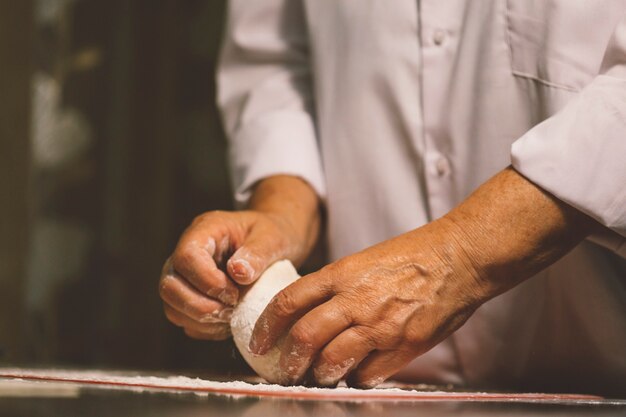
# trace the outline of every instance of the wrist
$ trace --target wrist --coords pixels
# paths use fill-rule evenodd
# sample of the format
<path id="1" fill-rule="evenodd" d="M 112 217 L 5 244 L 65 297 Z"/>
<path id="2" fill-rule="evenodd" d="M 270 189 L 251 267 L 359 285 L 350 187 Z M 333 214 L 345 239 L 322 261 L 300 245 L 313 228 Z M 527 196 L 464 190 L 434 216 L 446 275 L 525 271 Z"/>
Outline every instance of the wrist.
<path id="1" fill-rule="evenodd" d="M 468 293 L 472 295 L 476 303 L 481 304 L 499 293 L 496 284 L 490 275 L 490 271 L 484 261 L 488 256 L 484 258 L 477 256 L 477 246 L 481 245 L 479 238 L 482 234 L 480 224 L 473 224 L 466 219 L 460 220 L 453 212 L 433 222 L 441 229 L 441 235 L 445 240 L 446 253 L 440 256 L 447 258 L 454 265 L 459 265 L 462 271 L 467 272 L 463 276 Z"/>
<path id="2" fill-rule="evenodd" d="M 477 243 L 472 234 L 467 230 L 466 225 L 460 223 L 450 216 L 445 216 L 436 220 L 427 226 L 435 229 L 436 238 L 432 247 L 438 259 L 436 261 L 442 264 L 448 265 L 448 269 L 453 276 L 449 279 L 458 280 L 458 286 L 462 292 L 461 296 L 471 305 L 476 307 L 493 297 L 494 293 L 493 283 L 489 278 L 484 266 L 475 255 L 472 249 Z"/>
<path id="3" fill-rule="evenodd" d="M 547 193 L 509 167 L 477 189 L 470 197 L 443 218 L 455 225 L 456 233 L 461 236 L 462 248 L 467 254 L 467 259 L 471 262 L 487 298 L 493 297 L 504 292 L 540 271 L 563 256 L 583 239 L 593 228 L 595 222 L 581 213 Z"/>
<path id="4" fill-rule="evenodd" d="M 321 208 L 319 198 L 311 186 L 305 181 L 297 177 L 284 175 L 268 177 L 256 184 L 248 209 L 266 216 L 278 225 L 291 238 L 287 240 L 289 247 L 290 259 L 296 264 L 303 263 L 318 239 L 321 222 Z"/>

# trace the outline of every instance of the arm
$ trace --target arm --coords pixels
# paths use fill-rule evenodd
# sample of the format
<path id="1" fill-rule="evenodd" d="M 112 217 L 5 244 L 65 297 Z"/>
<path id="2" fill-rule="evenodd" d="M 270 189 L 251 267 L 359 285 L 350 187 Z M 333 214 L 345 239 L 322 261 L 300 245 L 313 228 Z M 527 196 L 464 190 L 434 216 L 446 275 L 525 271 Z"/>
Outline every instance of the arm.
<path id="1" fill-rule="evenodd" d="M 321 220 L 320 200 L 312 187 L 302 180 L 296 177 L 284 176 L 275 176 L 264 180 L 255 187 L 249 206 L 250 210 L 273 218 L 276 223 L 282 223 L 284 229 L 292 231 L 287 235 L 292 236 L 292 240 L 283 244 L 285 253 L 264 257 L 263 264 L 255 269 L 255 274 L 249 278 L 252 283 L 272 263 L 278 260 L 285 259 L 291 260 L 294 265 L 298 266 L 307 258 L 317 241 L 319 235 Z M 264 235 L 260 233 L 258 244 L 264 246 L 268 243 Z"/>
<path id="2" fill-rule="evenodd" d="M 230 160 L 236 204 L 248 210 L 237 212 L 210 212 L 199 215 L 183 234 L 173 254 L 164 266 L 160 282 L 160 292 L 167 318 L 193 337 L 205 339 L 223 339 L 230 335 L 229 318 L 238 297 L 240 285 L 250 285 L 273 261 L 286 258 L 298 265 L 306 258 L 317 238 L 319 226 L 319 201 L 325 192 L 311 109 L 312 97 L 306 28 L 300 1 L 270 0 L 258 1 L 230 0 L 218 75 L 218 100 L 229 142 Z"/>
<path id="3" fill-rule="evenodd" d="M 521 282 L 564 255 L 598 226 L 594 220 L 548 194 L 510 168 L 492 178 L 449 214 L 429 224 L 345 258 L 297 281 L 282 292 L 273 300 L 258 321 L 250 347 L 253 352 L 263 355 L 283 333 L 287 333 L 281 359 L 285 385 L 301 382 L 310 367 L 310 377 L 319 385 L 333 385 L 346 374 L 351 385 L 362 387 L 373 387 L 396 372 L 412 359 L 430 349 L 463 324 L 481 304 Z"/>
<path id="4" fill-rule="evenodd" d="M 512 168 L 508 168 L 497 175 L 474 192 L 470 197 L 441 220 L 452 223 L 452 228 L 459 240 L 459 248 L 465 251 L 488 299 L 509 289 L 553 263 L 564 255 L 591 233 L 600 229 L 600 225 L 588 216 L 557 199 L 525 178 Z"/>
<path id="5" fill-rule="evenodd" d="M 173 254 L 165 263 L 159 285 L 160 295 L 164 302 L 165 315 L 174 324 L 183 328 L 186 334 L 193 338 L 215 340 L 227 338 L 230 334 L 229 320 L 232 309 L 239 296 L 239 284 L 245 285 L 254 282 L 267 267 L 277 260 L 288 259 L 297 265 L 306 258 L 317 240 L 320 221 L 319 199 L 311 187 L 299 178 L 284 176 L 274 176 L 261 181 L 254 189 L 248 210 L 236 212 L 213 211 L 205 213 L 197 217 L 182 235 Z"/>
<path id="6" fill-rule="evenodd" d="M 251 1 L 241 0 L 232 0 L 228 2 L 229 9 L 217 76 L 218 86 L 218 102 L 229 143 L 229 156 L 235 200 L 239 207 L 245 207 L 251 195 L 252 188 L 259 180 L 275 175 L 288 175 L 303 178 L 322 199 L 326 195 L 313 118 L 313 95 L 306 23 L 301 1 L 281 0 Z"/>
<path id="7" fill-rule="evenodd" d="M 352 255 L 302 279 L 278 294 L 260 318 L 251 342 L 252 352 L 263 353 L 283 334 L 287 334 L 281 360 L 285 384 L 301 381 L 310 367 L 313 380 L 322 385 L 332 385 L 347 374 L 352 385 L 371 387 L 393 374 L 411 359 L 428 350 L 460 326 L 478 306 L 526 279 L 558 259 L 589 235 L 626 257 L 626 165 L 624 161 L 626 148 L 626 19 L 618 27 L 607 49 L 599 76 L 574 98 L 563 110 L 532 129 L 513 145 L 512 167 L 498 174 L 447 215 L 425 226 Z"/>

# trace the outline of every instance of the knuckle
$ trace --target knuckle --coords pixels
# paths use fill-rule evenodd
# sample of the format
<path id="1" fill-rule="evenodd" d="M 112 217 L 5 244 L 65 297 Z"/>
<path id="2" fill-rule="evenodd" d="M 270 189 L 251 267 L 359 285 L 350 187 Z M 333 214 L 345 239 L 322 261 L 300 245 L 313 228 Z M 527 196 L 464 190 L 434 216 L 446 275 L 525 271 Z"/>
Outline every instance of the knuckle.
<path id="1" fill-rule="evenodd" d="M 336 263 L 329 264 L 325 266 L 319 271 L 315 275 L 316 284 L 321 288 L 334 294 L 339 294 L 342 289 L 340 285 L 342 281 L 341 279 L 336 279 L 339 277 L 345 276 L 342 271 L 342 267 L 338 262 L 334 262 Z"/>
<path id="2" fill-rule="evenodd" d="M 210 212 L 205 212 L 198 215 L 192 220 L 191 225 L 193 227 L 203 223 L 207 221 L 209 221 L 214 217 L 215 217 L 216 212 L 214 211 L 208 211 Z"/>
<path id="3" fill-rule="evenodd" d="M 377 334 L 381 338 L 394 338 L 400 335 L 406 331 L 403 321 L 397 321 L 388 319 L 384 319 L 377 322 L 376 326 L 373 328 L 373 332 Z"/>
<path id="4" fill-rule="evenodd" d="M 184 245 L 184 246 L 177 248 L 172 256 L 172 262 L 175 269 L 184 268 L 192 263 L 195 257 L 195 252 L 192 247 L 188 245 Z"/>
<path id="5" fill-rule="evenodd" d="M 408 346 L 413 348 L 417 348 L 425 343 L 425 336 L 423 332 L 417 329 L 410 329 L 405 332 L 402 339 L 404 343 Z"/>
<path id="6" fill-rule="evenodd" d="M 313 345 L 315 341 L 315 332 L 313 328 L 307 323 L 303 321 L 300 321 L 293 326 L 290 332 L 290 335 L 294 343 L 307 346 L 309 345 Z"/>
<path id="7" fill-rule="evenodd" d="M 328 276 L 332 276 L 336 275 L 341 272 L 340 271 L 342 267 L 342 262 L 345 262 L 342 260 L 340 260 L 326 265 L 319 271 L 323 272 L 323 273 Z"/>
<path id="8" fill-rule="evenodd" d="M 158 288 L 159 294 L 162 299 L 164 299 L 168 298 L 168 295 L 171 294 L 174 290 L 172 280 L 169 276 L 165 276 L 160 279 Z"/>
<path id="9" fill-rule="evenodd" d="M 292 315 L 296 310 L 296 305 L 295 300 L 288 290 L 283 290 L 277 294 L 274 298 L 272 302 L 273 312 L 278 316 L 284 317 Z"/>
<path id="10" fill-rule="evenodd" d="M 195 321 L 202 322 L 207 316 L 215 314 L 214 313 L 215 308 L 211 308 L 203 303 L 199 302 L 196 300 L 186 300 L 184 307 L 184 311 L 189 317 Z"/>
<path id="11" fill-rule="evenodd" d="M 334 311 L 338 318 L 348 323 L 352 323 L 355 319 L 356 314 L 355 316 L 354 312 L 359 310 L 359 304 L 348 298 L 338 295 L 333 298 L 337 305 Z"/>
<path id="12" fill-rule="evenodd" d="M 341 355 L 341 353 L 331 349 L 324 349 L 319 355 L 319 363 L 328 366 L 332 367 L 340 365 L 344 362 L 345 355 Z"/>
<path id="13" fill-rule="evenodd" d="M 381 328 L 384 333 L 386 338 L 389 342 L 390 348 L 397 348 L 403 346 L 414 347 L 424 343 L 424 327 L 421 325 L 416 325 L 411 319 L 412 314 L 404 310 L 398 310 L 398 311 L 391 313 L 388 318 L 381 323 Z"/>
<path id="14" fill-rule="evenodd" d="M 354 331 L 356 335 L 365 346 L 371 350 L 378 348 L 380 338 L 377 332 L 373 329 L 369 327 L 362 326 L 354 327 Z"/>

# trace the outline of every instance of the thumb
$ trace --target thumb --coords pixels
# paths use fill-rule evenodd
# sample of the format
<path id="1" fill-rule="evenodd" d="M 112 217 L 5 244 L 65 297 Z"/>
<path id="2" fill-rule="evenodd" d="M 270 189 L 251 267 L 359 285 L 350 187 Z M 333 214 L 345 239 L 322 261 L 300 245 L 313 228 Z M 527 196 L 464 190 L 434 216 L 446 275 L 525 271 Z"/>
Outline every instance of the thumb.
<path id="1" fill-rule="evenodd" d="M 256 228 L 252 228 L 242 245 L 236 250 L 227 263 L 227 272 L 232 279 L 239 284 L 248 285 L 256 281 L 260 276 L 270 265 L 279 260 L 285 258 L 286 252 L 281 246 L 278 239 L 273 239 L 270 234 L 264 232 Z"/>

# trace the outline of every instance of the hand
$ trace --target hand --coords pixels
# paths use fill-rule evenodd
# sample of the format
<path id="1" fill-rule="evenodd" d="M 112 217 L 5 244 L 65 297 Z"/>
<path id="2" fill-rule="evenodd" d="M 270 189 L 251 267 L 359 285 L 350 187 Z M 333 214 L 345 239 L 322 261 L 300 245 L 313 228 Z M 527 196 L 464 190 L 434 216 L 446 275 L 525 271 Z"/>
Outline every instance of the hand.
<path id="1" fill-rule="evenodd" d="M 274 298 L 257 322 L 250 348 L 253 353 L 264 354 L 283 333 L 288 333 L 282 345 L 280 364 L 283 374 L 282 384 L 296 384 L 308 379 L 321 386 L 332 386 L 349 373 L 348 384 L 358 387 L 373 387 L 395 373 L 415 357 L 427 351 L 459 327 L 483 301 L 483 290 L 474 270 L 461 251 L 454 224 L 441 220 L 410 233 L 385 242 L 343 259 L 301 279 L 285 289 Z"/>
<path id="2" fill-rule="evenodd" d="M 340 260 L 316 273 L 304 277 L 277 294 L 257 321 L 250 345 L 251 352 L 264 354 L 282 337 L 280 366 L 283 374 L 282 384 L 296 384 L 309 377 L 319 385 L 332 386 L 345 375 L 350 386 L 373 387 L 398 371 L 413 358 L 425 352 L 444 339 L 465 322 L 479 305 L 518 284 L 561 257 L 598 226 L 596 222 L 545 192 L 509 167 L 486 183 L 463 203 L 447 215 L 425 226 Z"/>
<path id="3" fill-rule="evenodd" d="M 288 259 L 297 264 L 307 256 L 316 239 L 319 220 L 317 197 L 309 186 L 297 178 L 285 177 L 273 177 L 259 184 L 254 193 L 250 210 L 237 212 L 210 211 L 197 217 L 182 235 L 172 256 L 165 262 L 159 284 L 160 295 L 164 303 L 164 313 L 172 323 L 183 328 L 188 336 L 199 339 L 221 340 L 230 337 L 230 316 L 239 296 L 239 285 L 248 285 L 255 281 L 268 266 L 279 259 Z"/>

